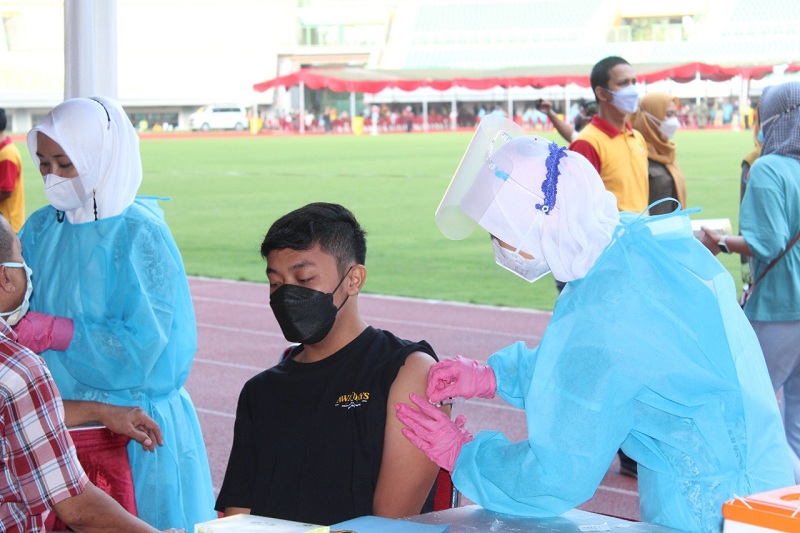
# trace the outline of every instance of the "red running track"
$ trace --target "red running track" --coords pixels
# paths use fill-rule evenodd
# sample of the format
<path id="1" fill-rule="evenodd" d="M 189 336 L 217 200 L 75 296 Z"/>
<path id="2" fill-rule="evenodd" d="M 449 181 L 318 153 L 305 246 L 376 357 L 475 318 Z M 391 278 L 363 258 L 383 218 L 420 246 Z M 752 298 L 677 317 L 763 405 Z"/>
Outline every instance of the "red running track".
<path id="1" fill-rule="evenodd" d="M 189 280 L 197 317 L 198 351 L 186 386 L 195 404 L 203 430 L 215 491 L 221 486 L 231 446 L 236 405 L 241 388 L 250 377 L 275 364 L 287 344 L 268 304 L 268 284 L 194 278 Z M 362 294 L 359 298 L 360 311 L 370 325 L 391 331 L 400 337 L 416 340 L 428 340 L 441 359 L 458 354 L 484 362 L 496 351 L 520 340 L 531 346 L 537 345 L 551 315 L 546 312 Z M 476 399 L 454 407 L 454 414 L 463 413 L 467 418 L 467 428 L 473 432 L 488 429 L 501 431 L 512 440 L 524 440 L 527 434 L 524 413 L 499 399 L 489 400 Z M 619 474 L 616 459 L 592 499 L 580 507 L 585 510 L 639 521 L 637 480 Z"/>

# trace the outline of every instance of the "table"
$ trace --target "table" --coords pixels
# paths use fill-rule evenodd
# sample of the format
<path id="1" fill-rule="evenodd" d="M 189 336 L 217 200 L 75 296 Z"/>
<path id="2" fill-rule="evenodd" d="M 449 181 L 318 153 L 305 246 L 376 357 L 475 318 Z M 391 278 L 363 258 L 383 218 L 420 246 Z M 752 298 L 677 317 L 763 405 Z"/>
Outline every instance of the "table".
<path id="1" fill-rule="evenodd" d="M 634 522 L 609 516 L 573 509 L 562 515 L 554 517 L 538 518 L 511 516 L 492 512 L 477 505 L 470 505 L 410 517 L 403 519 L 424 524 L 450 524 L 449 533 L 574 533 L 613 531 L 620 533 L 674 533 L 678 530 L 641 522 Z"/>

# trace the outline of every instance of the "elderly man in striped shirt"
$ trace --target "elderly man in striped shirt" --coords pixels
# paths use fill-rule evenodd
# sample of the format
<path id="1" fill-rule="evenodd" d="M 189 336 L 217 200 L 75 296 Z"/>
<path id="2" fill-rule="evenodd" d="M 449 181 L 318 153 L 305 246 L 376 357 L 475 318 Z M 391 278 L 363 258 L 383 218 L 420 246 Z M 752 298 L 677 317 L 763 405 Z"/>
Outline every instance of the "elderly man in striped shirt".
<path id="1" fill-rule="evenodd" d="M 30 294 L 27 289 L 30 282 L 29 273 L 22 256 L 20 242 L 7 220 L 0 216 L 0 530 L 7 532 L 42 532 L 44 519 L 51 509 L 75 531 L 100 531 L 153 532 L 157 531 L 127 512 L 113 499 L 90 482 L 77 458 L 74 446 L 65 425 L 63 403 L 49 372 L 41 359 L 16 341 L 17 337 L 8 322 L 15 323 L 26 309 L 25 302 Z"/>

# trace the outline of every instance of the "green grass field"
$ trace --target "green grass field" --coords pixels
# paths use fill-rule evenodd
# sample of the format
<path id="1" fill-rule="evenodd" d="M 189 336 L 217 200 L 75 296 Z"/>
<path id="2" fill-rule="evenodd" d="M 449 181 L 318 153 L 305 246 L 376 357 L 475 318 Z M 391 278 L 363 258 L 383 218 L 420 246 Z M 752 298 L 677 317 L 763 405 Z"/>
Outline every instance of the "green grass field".
<path id="1" fill-rule="evenodd" d="M 258 252 L 261 239 L 273 220 L 291 210 L 312 201 L 339 202 L 351 209 L 368 232 L 368 279 L 365 290 L 371 293 L 551 310 L 557 293 L 551 276 L 531 285 L 495 265 L 486 233 L 478 229 L 465 241 L 448 241 L 437 229 L 433 215 L 471 137 L 471 133 L 443 133 L 366 136 L 269 136 L 247 137 L 142 139 L 141 146 L 145 178 L 139 194 L 172 197 L 161 205 L 181 250 L 188 274 L 265 282 L 264 263 Z M 751 131 L 679 131 L 675 140 L 679 147 L 679 161 L 686 176 L 689 206 L 703 207 L 703 211 L 692 218 L 730 218 L 736 227 L 740 162 L 752 145 Z M 29 213 L 46 203 L 38 173 L 30 161 L 23 143 L 19 143 L 25 163 L 26 205 Z M 738 256 L 719 256 L 736 281 L 740 281 Z M 544 135 L 556 139 L 556 133 Z"/>

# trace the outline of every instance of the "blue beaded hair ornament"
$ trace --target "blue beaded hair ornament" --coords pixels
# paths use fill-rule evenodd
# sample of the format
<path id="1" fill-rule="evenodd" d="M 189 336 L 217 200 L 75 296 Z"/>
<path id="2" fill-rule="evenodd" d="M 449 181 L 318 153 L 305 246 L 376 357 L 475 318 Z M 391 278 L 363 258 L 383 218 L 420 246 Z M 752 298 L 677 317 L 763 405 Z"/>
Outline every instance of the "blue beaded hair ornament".
<path id="1" fill-rule="evenodd" d="M 541 189 L 544 195 L 544 203 L 535 205 L 536 209 L 547 215 L 550 213 L 555 206 L 558 178 L 560 174 L 559 165 L 560 160 L 566 156 L 566 147 L 560 147 L 555 143 L 548 143 L 549 154 L 545 162 L 546 170 L 546 177 L 541 186 Z"/>

